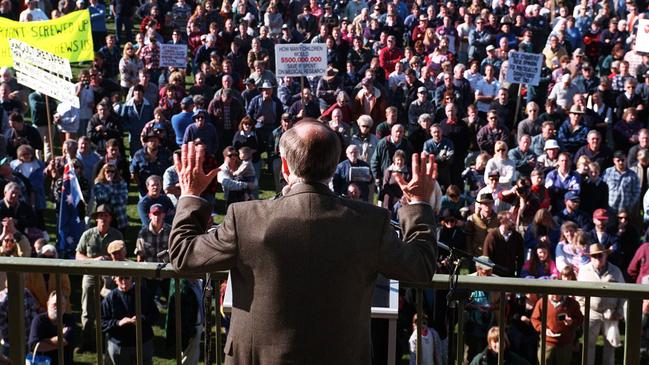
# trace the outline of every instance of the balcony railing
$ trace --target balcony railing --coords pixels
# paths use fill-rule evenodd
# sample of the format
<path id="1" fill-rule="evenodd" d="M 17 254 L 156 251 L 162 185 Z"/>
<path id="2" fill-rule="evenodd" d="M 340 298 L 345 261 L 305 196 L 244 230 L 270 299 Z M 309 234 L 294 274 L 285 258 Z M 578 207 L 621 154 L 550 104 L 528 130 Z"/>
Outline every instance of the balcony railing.
<path id="1" fill-rule="evenodd" d="M 0 270 L 7 273 L 9 297 L 10 358 L 14 364 L 23 364 L 25 357 L 25 331 L 27 327 L 24 321 L 24 282 L 21 273 L 34 272 L 54 274 L 56 278 L 57 292 L 61 292 L 61 274 L 97 276 L 95 292 L 95 305 L 96 321 L 99 321 L 100 287 L 101 283 L 100 276 L 111 275 L 132 276 L 137 287 L 141 287 L 142 278 L 183 278 L 170 267 L 148 263 L 81 260 L 70 260 L 0 257 Z M 547 307 L 547 294 L 561 294 L 585 297 L 585 308 L 589 308 L 590 297 L 610 297 L 623 298 L 627 300 L 624 352 L 624 364 L 633 365 L 640 364 L 642 305 L 643 299 L 649 299 L 649 286 L 633 284 L 562 281 L 466 276 L 460 275 L 457 284 L 457 289 L 479 290 L 498 293 L 503 304 L 506 300 L 506 293 L 535 293 L 543 296 L 543 308 Z M 430 284 L 401 283 L 402 287 L 417 288 L 417 306 L 418 318 L 422 318 L 422 292 L 423 288 L 448 289 L 448 275 L 436 275 Z M 140 317 L 142 300 L 140 291 L 136 290 L 136 307 L 137 365 L 142 364 L 142 330 Z M 180 295 L 175 295 L 176 342 L 175 355 L 177 363 L 181 365 L 180 306 Z M 461 364 L 463 357 L 463 325 L 458 325 L 456 335 L 455 358 L 456 364 Z M 221 365 L 222 359 L 219 311 L 216 309 L 216 363 Z M 545 353 L 546 311 L 542 310 L 541 353 Z M 499 305 L 499 318 L 500 339 L 504 334 L 505 305 Z M 584 312 L 583 332 L 588 335 L 589 319 L 589 310 Z M 96 344 L 102 344 L 101 324 L 96 323 Z M 97 345 L 97 363 L 103 363 L 103 346 Z M 58 355 L 60 364 L 63 364 L 63 342 L 59 341 Z M 586 364 L 589 347 L 584 345 L 582 352 L 582 364 Z M 63 328 L 62 317 L 58 316 L 58 336 L 63 337 Z M 227 273 L 216 273 L 211 276 L 216 280 L 227 278 Z M 458 310 L 458 323 L 463 323 L 463 310 Z M 503 347 L 500 346 L 499 364 L 503 363 Z M 180 281 L 176 280 L 176 293 L 180 293 Z M 60 296 L 57 296 L 57 306 L 60 305 Z M 417 353 L 422 341 L 418 341 Z M 420 356 L 416 356 L 419 365 Z M 541 365 L 545 362 L 541 357 Z"/>

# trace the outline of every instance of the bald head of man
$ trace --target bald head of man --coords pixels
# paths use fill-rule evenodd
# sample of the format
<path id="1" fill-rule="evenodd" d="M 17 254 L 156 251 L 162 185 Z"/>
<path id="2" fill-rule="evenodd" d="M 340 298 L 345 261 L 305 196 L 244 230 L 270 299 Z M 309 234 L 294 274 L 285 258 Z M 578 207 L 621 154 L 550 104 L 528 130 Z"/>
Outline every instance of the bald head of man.
<path id="1" fill-rule="evenodd" d="M 305 118 L 283 134 L 280 141 L 280 150 L 282 162 L 282 171 L 289 184 L 297 179 L 307 182 L 322 182 L 332 178 L 341 153 L 341 145 L 338 136 L 328 127 L 314 119 Z"/>

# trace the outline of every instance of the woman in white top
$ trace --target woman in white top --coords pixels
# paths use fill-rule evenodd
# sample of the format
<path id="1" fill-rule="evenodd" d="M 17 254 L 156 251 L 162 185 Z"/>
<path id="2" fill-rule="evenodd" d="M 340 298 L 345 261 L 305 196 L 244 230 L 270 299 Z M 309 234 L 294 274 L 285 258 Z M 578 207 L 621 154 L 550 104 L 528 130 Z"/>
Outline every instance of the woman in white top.
<path id="1" fill-rule="evenodd" d="M 127 42 L 124 46 L 123 55 L 119 62 L 120 85 L 124 91 L 128 92 L 131 87 L 138 83 L 138 73 L 143 67 L 143 63 L 136 55 L 135 48 L 131 42 Z"/>

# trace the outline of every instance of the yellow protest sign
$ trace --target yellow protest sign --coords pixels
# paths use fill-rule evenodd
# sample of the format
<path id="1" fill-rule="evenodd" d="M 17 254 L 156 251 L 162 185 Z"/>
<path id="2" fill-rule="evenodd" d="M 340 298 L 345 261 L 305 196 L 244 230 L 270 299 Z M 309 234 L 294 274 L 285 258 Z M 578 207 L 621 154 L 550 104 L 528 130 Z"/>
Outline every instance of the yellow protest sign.
<path id="1" fill-rule="evenodd" d="M 56 55 L 67 59 L 71 62 L 89 61 L 94 59 L 94 55 L 90 19 L 88 10 L 73 12 L 60 18 L 46 21 L 28 22 L 17 22 L 0 17 L 0 66 L 13 66 L 8 39 L 17 39 L 37 48 L 50 52 Z"/>

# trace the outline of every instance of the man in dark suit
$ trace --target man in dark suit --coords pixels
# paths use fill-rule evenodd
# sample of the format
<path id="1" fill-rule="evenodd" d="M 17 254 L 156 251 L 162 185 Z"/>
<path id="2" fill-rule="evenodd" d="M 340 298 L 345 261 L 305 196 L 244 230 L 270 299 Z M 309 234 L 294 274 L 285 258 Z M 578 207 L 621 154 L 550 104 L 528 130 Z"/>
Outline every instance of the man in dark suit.
<path id="1" fill-rule="evenodd" d="M 182 157 L 175 160 L 182 192 L 170 238 L 170 256 L 174 268 L 184 273 L 230 270 L 233 293 L 232 323 L 225 347 L 226 364 L 370 364 L 370 307 L 374 285 L 379 273 L 394 279 L 416 282 L 429 282 L 435 271 L 436 249 L 432 208 L 427 202 L 433 191 L 435 165 L 433 156 L 413 156 L 413 177 L 407 184 L 402 178 L 397 179 L 408 202 L 399 212 L 404 241 L 397 237 L 390 223 L 388 211 L 368 204 L 337 197 L 326 185 L 334 173 L 341 148 L 336 133 L 314 120 L 303 121 L 284 133 L 280 143 L 282 172 L 288 184 L 282 197 L 273 200 L 244 202 L 230 205 L 223 223 L 213 232 L 206 233 L 212 207 L 198 197 L 216 174 L 216 170 L 205 173 L 202 168 L 205 148 L 188 143 L 182 147 Z"/>
<path id="2" fill-rule="evenodd" d="M 317 35 L 318 26 L 317 19 L 312 15 L 310 7 L 308 4 L 303 6 L 303 13 L 297 16 L 297 22 L 296 27 L 299 33 L 306 39 L 310 41 L 313 37 Z"/>

